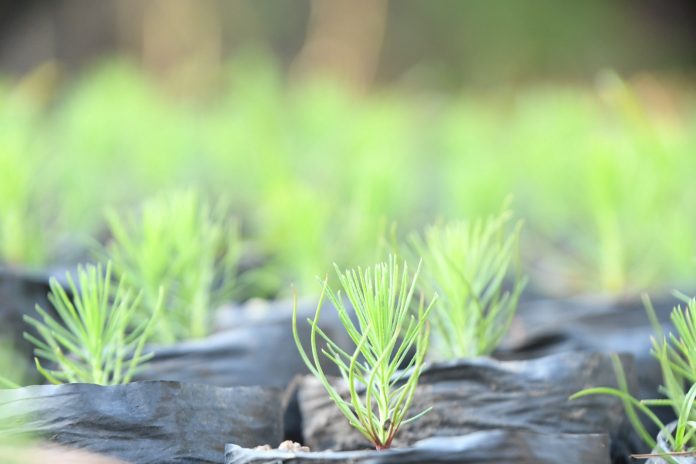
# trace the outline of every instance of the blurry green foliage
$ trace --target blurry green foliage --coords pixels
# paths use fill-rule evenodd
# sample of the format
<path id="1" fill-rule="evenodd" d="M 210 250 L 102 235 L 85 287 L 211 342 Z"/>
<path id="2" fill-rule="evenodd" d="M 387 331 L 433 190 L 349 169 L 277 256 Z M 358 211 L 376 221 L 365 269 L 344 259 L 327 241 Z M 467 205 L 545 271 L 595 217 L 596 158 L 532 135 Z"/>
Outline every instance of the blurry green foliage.
<path id="1" fill-rule="evenodd" d="M 158 342 L 167 343 L 194 338 L 202 338 L 210 333 L 213 323 L 210 312 L 237 296 L 238 286 L 237 276 L 240 247 L 237 226 L 223 201 L 212 204 L 194 190 L 172 192 L 154 197 L 145 202 L 139 214 L 119 215 L 112 210 L 106 215 L 112 237 L 104 253 L 113 262 L 115 275 L 122 279 L 126 287 L 143 296 L 142 302 L 134 312 L 134 318 L 146 321 L 151 319 L 164 298 L 165 316 L 153 328 L 153 339 Z"/>
<path id="2" fill-rule="evenodd" d="M 377 258 L 376 245 L 386 226 L 395 221 L 404 232 L 435 220 L 494 214 L 508 194 L 513 194 L 513 208 L 527 223 L 522 239 L 522 252 L 532 284 L 552 292 L 598 291 L 621 292 L 682 284 L 692 276 L 696 249 L 696 185 L 690 178 L 696 169 L 696 101 L 688 90 L 672 91 L 653 83 L 658 94 L 676 95 L 674 107 L 646 106 L 639 89 L 611 74 L 601 75 L 593 89 L 569 86 L 538 87 L 503 95 L 461 93 L 446 99 L 394 90 L 358 97 L 334 82 L 318 81 L 287 87 L 274 64 L 259 55 L 248 55 L 229 64 L 215 101 L 184 102 L 166 96 L 155 82 L 124 60 L 107 63 L 83 76 L 59 95 L 49 110 L 40 111 L 13 98 L 14 86 L 0 85 L 0 165 L 0 262 L 30 265 L 48 264 L 66 255 L 63 237 L 101 236 L 104 208 L 123 209 L 158 191 L 189 186 L 231 198 L 231 208 L 241 219 L 242 235 L 265 266 L 258 276 L 267 292 L 284 291 L 292 281 L 304 292 L 318 292 L 315 276 L 328 274 L 333 261 L 342 267 L 366 265 Z"/>
<path id="3" fill-rule="evenodd" d="M 519 250 L 519 240 L 522 223 L 518 222 L 514 227 L 509 227 L 512 212 L 503 210 L 498 216 L 428 226 L 422 235 L 413 234 L 402 251 L 413 260 L 422 259 L 423 275 L 418 285 L 425 295 L 438 294 L 432 318 L 435 359 L 456 359 L 490 355 L 497 347 L 509 328 L 515 314 L 519 298 L 526 284 L 526 278 L 520 273 Z M 504 288 L 507 276 L 512 278 L 508 289 Z"/>
<path id="4" fill-rule="evenodd" d="M 43 152 L 40 147 L 40 137 L 35 134 L 34 129 L 40 119 L 37 108 L 21 95 L 4 86 L 0 86 L 0 261 L 11 265 L 24 264 L 34 265 L 43 262 L 47 257 L 48 250 L 43 227 L 47 221 L 46 211 L 38 209 L 37 204 Z"/>
<path id="5" fill-rule="evenodd" d="M 0 389 L 9 388 L 15 388 L 24 384 L 25 370 L 24 364 L 17 362 L 16 357 L 18 356 L 11 345 L 10 340 L 4 339 L 0 341 Z"/>

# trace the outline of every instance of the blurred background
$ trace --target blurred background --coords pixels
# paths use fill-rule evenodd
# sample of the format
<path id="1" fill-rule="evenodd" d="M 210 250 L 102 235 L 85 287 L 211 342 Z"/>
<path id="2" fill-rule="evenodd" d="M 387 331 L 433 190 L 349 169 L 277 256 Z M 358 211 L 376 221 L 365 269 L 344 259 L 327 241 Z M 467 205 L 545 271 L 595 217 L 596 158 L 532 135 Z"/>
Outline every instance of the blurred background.
<path id="1" fill-rule="evenodd" d="M 106 240 L 104 209 L 132 210 L 154 193 L 190 187 L 229 201 L 241 224 L 248 262 L 263 269 L 247 297 L 285 294 L 292 282 L 306 294 L 318 291 L 314 276 L 326 274 L 334 261 L 342 266 L 372 263 L 387 233 L 406 234 L 432 222 L 494 214 L 508 201 L 517 216 L 525 221 L 522 253 L 532 292 L 552 296 L 585 293 L 632 295 L 648 290 L 692 289 L 696 263 L 696 6 L 691 0 L 484 1 L 288 0 L 24 0 L 0 4 L 0 264 L 16 269 L 50 269 L 90 260 L 94 242 Z"/>

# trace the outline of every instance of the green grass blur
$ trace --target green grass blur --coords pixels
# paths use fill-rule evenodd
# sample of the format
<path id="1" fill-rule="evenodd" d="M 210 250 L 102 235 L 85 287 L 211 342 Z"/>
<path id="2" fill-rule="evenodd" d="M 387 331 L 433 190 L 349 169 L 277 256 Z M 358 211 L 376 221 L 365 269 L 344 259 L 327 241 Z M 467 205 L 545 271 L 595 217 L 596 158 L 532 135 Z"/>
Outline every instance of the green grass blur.
<path id="1" fill-rule="evenodd" d="M 522 247 L 531 286 L 550 295 L 583 292 L 632 293 L 644 290 L 690 287 L 696 267 L 696 184 L 691 179 L 696 171 L 696 99 L 688 88 L 666 85 L 651 77 L 639 82 L 625 81 L 609 71 L 597 77 L 595 86 L 538 86 L 502 93 L 416 94 L 397 88 L 376 91 L 361 97 L 335 82 L 319 80 L 288 86 L 274 65 L 261 57 L 232 62 L 215 100 L 187 102 L 168 97 L 156 83 L 127 61 L 115 60 L 84 73 L 47 103 L 24 81 L 0 84 L 0 262 L 10 266 L 35 267 L 59 265 L 87 259 L 92 241 L 105 239 L 104 209 L 132 208 L 160 190 L 195 187 L 209 195 L 227 197 L 240 219 L 247 249 L 264 263 L 256 289 L 261 295 L 287 293 L 292 282 L 305 294 L 320 290 L 314 276 L 328 274 L 334 261 L 341 266 L 370 264 L 380 251 L 381 237 L 394 222 L 403 234 L 439 219 L 469 218 L 497 212 L 509 194 L 516 216 L 525 220 Z"/>

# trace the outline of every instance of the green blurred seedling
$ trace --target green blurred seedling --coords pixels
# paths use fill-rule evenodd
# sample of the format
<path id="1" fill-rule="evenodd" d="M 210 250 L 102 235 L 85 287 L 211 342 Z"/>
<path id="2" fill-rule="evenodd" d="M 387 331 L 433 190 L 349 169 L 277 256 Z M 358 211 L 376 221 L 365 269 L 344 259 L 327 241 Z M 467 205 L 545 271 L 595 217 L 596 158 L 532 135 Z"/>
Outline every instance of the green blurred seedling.
<path id="1" fill-rule="evenodd" d="M 526 279 L 520 271 L 519 256 L 519 237 L 522 224 L 518 222 L 510 232 L 507 227 L 512 215 L 508 210 L 489 218 L 431 226 L 426 229 L 424 235 L 412 235 L 405 253 L 414 258 L 423 260 L 423 277 L 420 281 L 421 290 L 426 294 L 438 293 L 439 297 L 433 312 L 433 333 L 436 344 L 437 358 L 454 359 L 489 355 L 497 346 L 512 322 L 520 295 L 526 284 Z M 512 289 L 508 290 L 503 289 L 504 279 L 512 273 Z"/>
<path id="2" fill-rule="evenodd" d="M 125 280 L 127 286 L 143 293 L 143 312 L 139 313 L 140 320 L 149 318 L 157 304 L 160 286 L 164 289 L 164 312 L 154 331 L 153 339 L 163 344 L 193 338 L 203 338 L 209 334 L 212 324 L 212 310 L 234 297 L 237 287 L 237 278 L 240 244 L 237 224 L 228 218 L 226 209 L 221 204 L 213 206 L 192 189 L 158 196 L 144 203 L 141 214 L 119 215 L 110 210 L 106 215 L 114 238 L 104 252 L 114 262 L 114 273 Z"/>
<path id="3" fill-rule="evenodd" d="M 51 278 L 49 299 L 58 315 L 56 319 L 39 305 L 35 306 L 40 318 L 25 316 L 25 322 L 37 329 L 38 337 L 25 332 L 24 337 L 35 345 L 35 360 L 38 371 L 52 384 L 73 383 L 89 383 L 101 385 L 124 384 L 130 382 L 139 367 L 149 359 L 150 355 L 143 355 L 144 346 L 153 329 L 162 305 L 162 291 L 150 319 L 138 321 L 136 317 L 140 307 L 141 298 L 126 287 L 122 278 L 113 289 L 111 264 L 107 263 L 105 271 L 100 264 L 78 267 L 76 283 L 71 274 L 67 275 L 69 294 L 55 278 Z"/>

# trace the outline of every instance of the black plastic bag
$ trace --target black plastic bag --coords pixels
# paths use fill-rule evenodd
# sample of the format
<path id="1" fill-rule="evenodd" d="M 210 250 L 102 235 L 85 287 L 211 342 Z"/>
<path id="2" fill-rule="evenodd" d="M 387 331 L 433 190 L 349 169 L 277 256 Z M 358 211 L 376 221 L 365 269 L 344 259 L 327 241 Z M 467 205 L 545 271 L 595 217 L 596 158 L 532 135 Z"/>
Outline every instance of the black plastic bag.
<path id="1" fill-rule="evenodd" d="M 278 442 L 282 437 L 281 410 L 278 390 L 273 388 L 251 387 L 221 388 L 211 386 L 168 382 L 138 382 L 131 384 L 105 387 L 91 384 L 69 384 L 54 386 L 34 386 L 11 390 L 0 390 L 0 421 L 9 432 L 42 437 L 61 444 L 119 458 L 135 464 L 173 464 L 222 463 L 224 455 L 224 443 L 234 442 L 249 446 Z"/>
<path id="2" fill-rule="evenodd" d="M 218 332 L 204 339 L 184 342 L 168 347 L 152 347 L 147 349 L 154 353 L 154 357 L 136 378 L 140 380 L 168 380 L 201 383 L 220 386 L 261 385 L 285 388 L 296 375 L 309 373 L 295 346 L 292 331 L 292 301 L 285 300 L 266 304 L 249 305 L 243 308 L 230 308 L 218 314 Z M 320 327 L 341 346 L 350 346 L 350 341 L 333 309 L 327 306 L 320 317 Z M 298 330 L 303 344 L 309 350 L 310 327 L 306 322 L 307 317 L 313 318 L 316 308 L 313 302 L 301 303 L 298 309 Z M 334 366 L 327 364 L 327 372 L 338 373 Z"/>
<path id="3" fill-rule="evenodd" d="M 231 445 L 226 446 L 225 464 L 386 464 L 433 464 L 438 463 L 461 464 L 511 464 L 609 464 L 608 437 L 602 434 L 569 435 L 565 434 L 541 434 L 525 431 L 488 430 L 462 436 L 433 438 L 422 440 L 407 448 L 396 448 L 380 451 L 342 451 L 306 452 L 296 453 L 281 451 L 262 451 Z"/>
<path id="4" fill-rule="evenodd" d="M 421 376 L 411 408 L 412 415 L 432 406 L 431 411 L 417 421 L 404 425 L 397 434 L 393 446 L 408 446 L 427 437 L 459 436 L 484 430 L 525 431 L 546 434 L 586 434 L 609 433 L 614 447 L 613 456 L 627 456 L 637 445 L 637 440 L 626 420 L 621 400 L 605 395 L 590 396 L 569 402 L 569 396 L 586 387 L 616 384 L 612 362 L 608 355 L 597 353 L 564 353 L 534 360 L 503 362 L 487 358 L 441 363 L 428 366 Z M 368 447 L 369 443 L 356 431 L 352 429 L 328 396 L 320 382 L 312 377 L 305 377 L 298 394 L 305 442 L 312 449 L 350 450 Z M 630 384 L 636 384 L 630 359 L 623 359 Z M 335 380 L 339 386 L 342 381 Z"/>
<path id="5" fill-rule="evenodd" d="M 500 359 L 530 359 L 556 353 L 579 351 L 592 352 L 621 352 L 631 354 L 634 358 L 637 386 L 632 392 L 638 399 L 650 399 L 662 397 L 658 389 L 662 382 L 662 373 L 658 362 L 651 353 L 652 345 L 651 337 L 657 335 L 641 300 L 616 300 L 577 298 L 564 300 L 542 300 L 521 305 L 509 337 L 504 342 L 504 346 L 494 355 Z M 663 331 L 667 333 L 673 328 L 670 319 L 671 310 L 681 302 L 674 297 L 660 297 L 653 301 L 657 317 Z M 663 422 L 668 423 L 676 418 L 670 408 L 657 408 L 656 412 Z M 659 432 L 651 421 L 645 421 L 646 428 L 654 435 Z"/>

